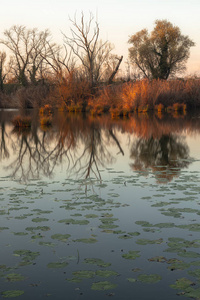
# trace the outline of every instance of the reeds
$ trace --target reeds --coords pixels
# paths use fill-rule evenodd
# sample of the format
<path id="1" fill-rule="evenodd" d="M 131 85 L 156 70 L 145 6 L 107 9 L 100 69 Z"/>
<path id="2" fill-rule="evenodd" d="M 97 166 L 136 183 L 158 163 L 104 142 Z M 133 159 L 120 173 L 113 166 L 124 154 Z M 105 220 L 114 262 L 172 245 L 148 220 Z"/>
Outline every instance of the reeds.
<path id="1" fill-rule="evenodd" d="M 150 110 L 155 110 L 160 114 L 164 112 L 172 112 L 185 114 L 186 110 L 193 108 L 200 107 L 200 79 L 177 80 L 152 80 L 152 81 L 145 79 L 140 81 L 125 83 L 117 86 L 109 87 L 104 87 L 100 92 L 98 96 L 90 105 L 91 110 L 93 114 L 105 111 L 109 111 L 112 116 L 123 116 L 136 111 L 139 113 L 144 113 Z"/>

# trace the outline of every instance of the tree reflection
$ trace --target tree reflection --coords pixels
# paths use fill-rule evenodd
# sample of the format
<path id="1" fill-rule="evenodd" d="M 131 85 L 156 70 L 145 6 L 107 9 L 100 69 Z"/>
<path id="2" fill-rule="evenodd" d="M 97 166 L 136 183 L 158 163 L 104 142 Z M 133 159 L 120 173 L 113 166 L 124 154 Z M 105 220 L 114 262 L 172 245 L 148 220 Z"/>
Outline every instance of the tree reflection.
<path id="1" fill-rule="evenodd" d="M 178 175 L 181 169 L 189 165 L 188 157 L 189 159 L 189 148 L 186 143 L 183 137 L 172 134 L 163 134 L 161 138 L 155 138 L 151 137 L 147 139 L 143 138 L 138 138 L 133 144 L 131 149 L 131 153 L 130 158 L 134 159 L 134 163 L 130 166 L 135 170 L 146 172 L 147 175 L 149 169 L 152 169 L 158 181 L 163 181 L 163 179 L 170 181 L 173 177 Z"/>
<path id="2" fill-rule="evenodd" d="M 83 119 L 79 117 L 73 118 L 59 115 L 55 123 L 56 123 L 55 127 L 46 131 L 42 130 L 37 125 L 37 123 L 33 124 L 32 128 L 27 130 L 15 129 L 12 133 L 16 138 L 17 155 L 8 168 L 12 170 L 12 176 L 24 181 L 30 178 L 38 178 L 41 176 L 52 177 L 56 166 L 63 164 L 69 176 L 73 174 L 86 179 L 92 177 L 101 180 L 100 168 L 112 164 L 115 159 L 111 152 L 109 151 L 108 146 L 111 140 L 116 144 L 122 154 L 124 153 L 112 126 L 110 126 L 103 128 L 101 124 L 95 120 Z"/>
<path id="3" fill-rule="evenodd" d="M 113 152 L 113 150 L 121 156 L 124 156 L 124 145 L 120 144 L 119 133 L 128 136 L 130 141 L 130 156 L 134 161 L 130 166 L 135 170 L 139 170 L 148 174 L 150 168 L 154 172 L 158 181 L 168 181 L 179 174 L 180 170 L 189 165 L 189 149 L 184 139 L 181 135 L 184 130 L 188 132 L 199 132 L 200 128 L 200 119 L 165 119 L 161 120 L 154 116 L 150 117 L 146 115 L 136 115 L 127 120 L 113 120 L 105 116 L 100 118 L 84 117 L 81 115 L 73 115 L 62 112 L 58 112 L 53 119 L 53 126 L 49 128 L 43 128 L 40 124 L 38 114 L 32 116 L 32 127 L 26 130 L 18 129 L 13 130 L 11 121 L 12 117 L 0 113 L 0 123 L 1 127 L 0 142 L 0 158 L 9 160 L 9 164 L 5 168 L 10 171 L 15 178 L 25 181 L 32 178 L 49 177 L 53 177 L 57 167 L 60 166 L 65 170 L 68 177 L 73 176 L 81 178 L 89 179 L 93 178 L 101 180 L 101 169 L 107 167 L 115 162 L 117 157 Z"/>

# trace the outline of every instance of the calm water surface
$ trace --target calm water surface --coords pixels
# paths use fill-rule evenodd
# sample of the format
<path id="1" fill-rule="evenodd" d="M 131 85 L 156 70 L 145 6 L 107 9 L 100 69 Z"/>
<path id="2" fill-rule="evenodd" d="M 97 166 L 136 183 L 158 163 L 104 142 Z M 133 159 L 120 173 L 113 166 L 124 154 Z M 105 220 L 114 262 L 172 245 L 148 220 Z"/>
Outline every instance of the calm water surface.
<path id="1" fill-rule="evenodd" d="M 32 119 L 31 129 L 21 130 L 14 129 L 11 121 L 18 111 L 0 111 L 0 234 L 1 241 L 0 254 L 0 298 L 34 299 L 102 299 L 106 298 L 146 300 L 163 299 L 200 299 L 200 276 L 200 206 L 200 176 L 199 172 L 200 166 L 200 119 L 197 114 L 192 116 L 162 116 L 136 115 L 124 120 L 113 120 L 106 116 L 89 118 L 73 115 L 67 115 L 61 112 L 54 115 L 52 128 L 41 127 L 38 114 L 31 111 L 24 113 L 30 115 Z"/>

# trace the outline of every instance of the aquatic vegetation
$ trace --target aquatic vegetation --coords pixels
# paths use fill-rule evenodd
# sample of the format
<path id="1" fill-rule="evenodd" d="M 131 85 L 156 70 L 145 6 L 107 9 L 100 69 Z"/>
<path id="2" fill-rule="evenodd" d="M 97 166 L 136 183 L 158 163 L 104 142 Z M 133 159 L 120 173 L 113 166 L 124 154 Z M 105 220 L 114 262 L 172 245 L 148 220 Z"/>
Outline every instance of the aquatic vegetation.
<path id="1" fill-rule="evenodd" d="M 159 282 L 162 278 L 160 275 L 156 274 L 140 274 L 137 279 L 138 280 L 145 283 L 155 283 Z"/>
<path id="2" fill-rule="evenodd" d="M 157 240 L 143 239 L 138 239 L 136 242 L 136 243 L 141 245 L 154 244 L 161 244 L 163 241 L 163 239 L 161 238 Z"/>
<path id="3" fill-rule="evenodd" d="M 99 270 L 95 272 L 96 275 L 101 277 L 105 277 L 105 278 L 113 276 L 117 276 L 120 275 L 116 272 L 111 270 Z"/>
<path id="4" fill-rule="evenodd" d="M 69 225 L 69 224 L 78 225 L 85 225 L 89 224 L 89 221 L 87 220 L 82 220 L 68 219 L 61 219 L 63 220 L 59 220 L 58 223 L 63 223 Z"/>
<path id="5" fill-rule="evenodd" d="M 11 273 L 9 274 L 8 274 L 5 276 L 6 280 L 10 282 L 22 281 L 26 278 L 20 274 L 16 273 Z"/>
<path id="6" fill-rule="evenodd" d="M 3 291 L 1 294 L 3 298 L 14 298 L 20 296 L 24 294 L 24 291 L 22 290 L 9 290 L 7 291 Z"/>
<path id="7" fill-rule="evenodd" d="M 92 264 L 97 266 L 106 268 L 107 267 L 111 266 L 111 263 L 107 263 L 102 260 L 103 259 L 95 258 L 86 258 L 85 257 L 84 262 L 88 264 Z"/>
<path id="8" fill-rule="evenodd" d="M 55 269 L 59 268 L 63 268 L 67 266 L 69 264 L 66 262 L 50 262 L 52 263 L 48 263 L 47 267 L 50 268 L 57 268 Z"/>
<path id="9" fill-rule="evenodd" d="M 40 255 L 40 253 L 38 252 L 36 252 L 28 250 L 15 250 L 13 251 L 14 255 L 15 256 L 22 257 L 22 260 L 26 262 L 31 262 L 29 261 L 35 260 L 36 257 Z"/>
<path id="10" fill-rule="evenodd" d="M 97 239 L 93 238 L 80 238 L 82 239 L 77 239 L 73 241 L 76 242 L 80 242 L 88 244 L 92 244 L 97 242 Z"/>
<path id="11" fill-rule="evenodd" d="M 140 251 L 131 251 L 131 250 L 127 253 L 122 255 L 123 258 L 127 259 L 134 260 L 139 257 L 141 256 Z"/>
<path id="12" fill-rule="evenodd" d="M 112 283 L 108 281 L 98 281 L 100 282 L 96 282 L 92 284 L 91 289 L 93 290 L 102 291 L 116 288 L 117 286 L 117 285 Z"/>
<path id="13" fill-rule="evenodd" d="M 59 234 L 55 234 L 50 237 L 53 239 L 55 239 L 59 241 L 66 242 L 69 238 L 71 235 L 69 234 L 61 234 L 57 233 Z"/>

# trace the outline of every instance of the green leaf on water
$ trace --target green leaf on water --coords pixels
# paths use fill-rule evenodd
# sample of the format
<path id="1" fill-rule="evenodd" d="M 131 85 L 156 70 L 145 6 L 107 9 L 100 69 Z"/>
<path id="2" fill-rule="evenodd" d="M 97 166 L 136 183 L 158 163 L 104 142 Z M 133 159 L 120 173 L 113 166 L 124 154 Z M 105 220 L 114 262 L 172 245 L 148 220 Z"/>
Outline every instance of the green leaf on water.
<path id="1" fill-rule="evenodd" d="M 36 257 L 40 255 L 40 253 L 38 252 L 33 252 L 29 250 L 16 250 L 13 252 L 15 256 L 21 256 L 23 257 L 23 261 L 31 261 L 35 259 Z"/>
<path id="2" fill-rule="evenodd" d="M 7 227 L 0 227 L 0 231 L 10 229 Z"/>
<path id="3" fill-rule="evenodd" d="M 142 274 L 138 276 L 138 280 L 145 283 L 155 283 L 159 282 L 162 278 L 160 275 L 156 274 L 149 274 L 151 275 L 146 274 Z"/>
<path id="4" fill-rule="evenodd" d="M 74 274 L 72 275 L 79 279 L 89 279 L 94 277 L 95 275 L 95 271 L 87 270 L 81 270 L 79 271 L 75 271 L 71 274 Z"/>
<path id="5" fill-rule="evenodd" d="M 200 288 L 194 289 L 196 288 L 189 287 L 191 288 L 187 288 L 185 291 L 184 296 L 189 298 L 196 299 L 196 300 L 200 299 Z"/>
<path id="6" fill-rule="evenodd" d="M 52 262 L 48 264 L 47 267 L 50 268 L 63 268 L 67 266 L 69 264 L 66 262 Z"/>
<path id="7" fill-rule="evenodd" d="M 140 251 L 130 251 L 126 254 L 123 254 L 122 257 L 126 259 L 128 259 L 135 260 L 136 258 L 142 256 L 138 253 L 140 253 Z"/>
<path id="8" fill-rule="evenodd" d="M 24 232 L 13 232 L 14 235 L 19 236 L 24 236 L 29 234 L 25 232 Z"/>
<path id="9" fill-rule="evenodd" d="M 196 269 L 192 271 L 188 271 L 188 275 L 189 273 L 190 275 L 198 278 L 199 280 L 200 278 L 200 269 Z"/>
<path id="10" fill-rule="evenodd" d="M 43 246 L 54 247 L 55 245 L 55 244 L 51 242 L 47 242 L 41 241 L 40 240 L 39 245 Z"/>
<path id="11" fill-rule="evenodd" d="M 180 251 L 182 252 L 178 252 L 178 255 L 182 257 L 193 258 L 195 258 L 200 257 L 200 254 L 196 252 L 190 251 Z"/>
<path id="12" fill-rule="evenodd" d="M 95 214 L 89 214 L 85 215 L 85 218 L 98 218 L 99 216 Z"/>
<path id="13" fill-rule="evenodd" d="M 143 227 L 154 227 L 154 225 L 146 221 L 136 221 L 135 224 L 140 225 Z"/>
<path id="14" fill-rule="evenodd" d="M 50 227 L 46 226 L 39 226 L 35 227 L 27 227 L 26 230 L 28 231 L 32 231 L 33 232 L 38 230 L 45 231 L 49 231 L 50 229 Z"/>
<path id="15" fill-rule="evenodd" d="M 90 244 L 95 243 L 98 241 L 94 238 L 80 238 L 82 239 L 77 239 L 73 241 L 76 242 L 81 242 Z"/>
<path id="16" fill-rule="evenodd" d="M 24 294 L 24 291 L 22 290 L 10 290 L 2 292 L 2 297 L 5 298 L 14 298 L 20 296 Z"/>
<path id="17" fill-rule="evenodd" d="M 132 283 L 136 282 L 138 280 L 134 278 L 127 278 L 128 281 Z"/>
<path id="18" fill-rule="evenodd" d="M 96 270 L 96 275 L 99 276 L 107 278 L 108 277 L 112 276 L 116 276 L 120 275 L 116 272 L 111 270 L 98 270 L 97 272 Z"/>
<path id="19" fill-rule="evenodd" d="M 32 219 L 32 222 L 36 222 L 36 223 L 48 221 L 50 219 L 45 218 L 41 218 L 37 217 L 37 218 Z"/>
<path id="20" fill-rule="evenodd" d="M 103 259 L 95 258 L 85 258 L 84 261 L 86 263 L 96 265 L 100 267 L 107 267 L 111 266 L 111 263 L 107 263 L 102 260 Z"/>
<path id="21" fill-rule="evenodd" d="M 69 234 L 55 234 L 50 237 L 53 239 L 54 239 L 64 242 L 66 242 L 71 235 Z"/>
<path id="22" fill-rule="evenodd" d="M 91 287 L 92 290 L 97 290 L 102 291 L 110 289 L 113 289 L 117 287 L 117 285 L 107 281 L 101 281 L 99 282 L 93 283 Z"/>
<path id="23" fill-rule="evenodd" d="M 163 241 L 163 239 L 161 238 L 156 240 L 144 239 L 139 239 L 135 242 L 140 245 L 157 244 L 161 244 Z"/>
<path id="24" fill-rule="evenodd" d="M 7 274 L 5 277 L 7 281 L 12 282 L 21 281 L 25 279 L 25 277 L 20 274 L 16 273 L 9 273 L 11 274 Z"/>
<path id="25" fill-rule="evenodd" d="M 167 259 L 165 257 L 161 256 L 154 256 L 156 257 L 149 258 L 148 261 L 155 262 L 162 262 L 162 263 L 167 261 Z"/>
<path id="26" fill-rule="evenodd" d="M 186 290 L 188 288 L 192 285 L 193 285 L 193 282 L 190 280 L 186 278 L 181 278 L 176 280 L 175 284 L 170 285 L 171 288 L 176 289 Z"/>
<path id="27" fill-rule="evenodd" d="M 87 220 L 82 220 L 68 219 L 63 219 L 57 222 L 60 223 L 64 223 L 68 225 L 68 224 L 79 225 L 85 225 L 89 224 L 89 221 Z"/>

